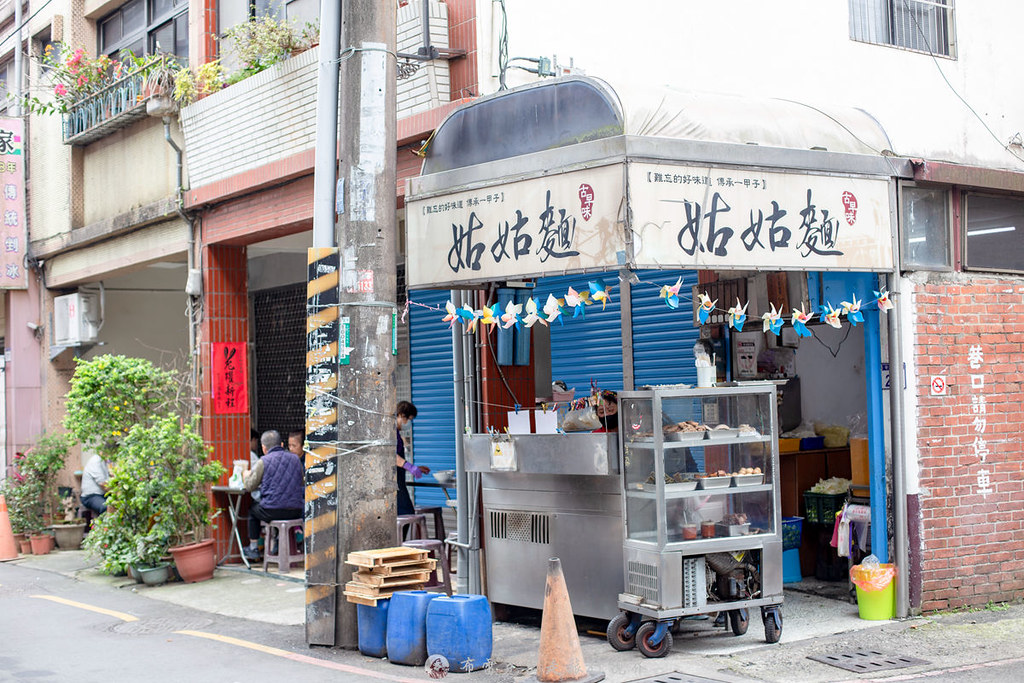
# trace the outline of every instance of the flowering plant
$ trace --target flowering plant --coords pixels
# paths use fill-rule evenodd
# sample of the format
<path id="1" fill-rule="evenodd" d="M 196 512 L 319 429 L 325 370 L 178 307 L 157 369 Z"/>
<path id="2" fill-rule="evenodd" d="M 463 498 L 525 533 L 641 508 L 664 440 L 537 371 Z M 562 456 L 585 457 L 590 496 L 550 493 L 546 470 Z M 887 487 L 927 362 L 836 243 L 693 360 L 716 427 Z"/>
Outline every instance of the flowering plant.
<path id="1" fill-rule="evenodd" d="M 110 59 L 106 54 L 95 58 L 89 57 L 83 48 L 71 48 L 68 44 L 48 44 L 39 61 L 50 78 L 52 97 L 45 100 L 33 95 L 25 97 L 24 106 L 34 113 L 45 114 L 64 113 L 76 102 L 108 85 L 112 81 L 121 78 L 125 65 Z"/>

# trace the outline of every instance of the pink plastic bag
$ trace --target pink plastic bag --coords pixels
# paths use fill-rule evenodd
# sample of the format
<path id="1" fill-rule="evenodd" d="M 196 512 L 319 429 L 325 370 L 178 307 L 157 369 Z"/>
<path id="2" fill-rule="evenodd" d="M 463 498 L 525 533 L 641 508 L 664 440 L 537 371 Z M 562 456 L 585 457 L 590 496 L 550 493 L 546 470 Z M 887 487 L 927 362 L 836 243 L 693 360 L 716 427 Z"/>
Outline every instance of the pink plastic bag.
<path id="1" fill-rule="evenodd" d="M 851 567 L 850 572 L 850 578 L 855 585 L 863 590 L 872 592 L 884 590 L 895 577 L 896 570 L 894 565 L 890 563 L 880 563 L 882 564 L 868 565 L 862 564 Z"/>

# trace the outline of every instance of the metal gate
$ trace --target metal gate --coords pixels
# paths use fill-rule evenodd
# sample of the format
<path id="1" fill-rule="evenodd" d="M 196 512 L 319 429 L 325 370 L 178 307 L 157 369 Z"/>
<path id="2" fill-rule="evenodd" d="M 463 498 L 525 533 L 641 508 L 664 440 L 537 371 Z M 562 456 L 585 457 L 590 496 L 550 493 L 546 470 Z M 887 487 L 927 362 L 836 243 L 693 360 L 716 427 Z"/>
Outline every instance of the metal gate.
<path id="1" fill-rule="evenodd" d="M 254 340 L 253 366 L 255 406 L 254 424 L 261 432 L 270 429 L 277 429 L 285 440 L 289 431 L 305 431 L 306 286 L 305 282 L 261 291 L 252 293 Z"/>

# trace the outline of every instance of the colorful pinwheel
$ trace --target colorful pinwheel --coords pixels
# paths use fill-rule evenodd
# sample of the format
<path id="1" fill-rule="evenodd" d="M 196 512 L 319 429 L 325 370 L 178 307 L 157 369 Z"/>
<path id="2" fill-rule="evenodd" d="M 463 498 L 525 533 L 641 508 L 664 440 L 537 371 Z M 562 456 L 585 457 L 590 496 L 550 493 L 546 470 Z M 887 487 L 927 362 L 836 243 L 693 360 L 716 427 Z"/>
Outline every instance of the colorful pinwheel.
<path id="1" fill-rule="evenodd" d="M 874 291 L 879 311 L 886 312 L 894 308 L 894 305 L 887 290 L 884 289 L 880 291 Z"/>
<path id="2" fill-rule="evenodd" d="M 747 318 L 746 312 L 745 312 L 749 303 L 741 305 L 739 299 L 737 298 L 736 304 L 737 305 L 728 309 L 729 319 L 729 327 L 734 328 L 738 331 L 742 331 L 745 322 Z"/>
<path id="3" fill-rule="evenodd" d="M 698 311 L 699 322 L 702 325 L 706 323 L 718 300 L 711 301 L 709 296 L 705 292 L 699 295 L 700 307 Z"/>
<path id="4" fill-rule="evenodd" d="M 604 310 L 606 304 L 610 299 L 610 298 L 605 281 L 599 279 L 599 280 L 587 282 L 590 292 L 590 296 L 595 302 L 600 301 L 602 305 L 602 310 Z"/>
<path id="5" fill-rule="evenodd" d="M 784 323 L 781 317 L 781 312 L 777 310 L 773 304 L 771 304 L 770 312 L 766 312 L 761 316 L 763 323 L 763 332 L 770 332 L 775 335 L 778 336 Z"/>
<path id="6" fill-rule="evenodd" d="M 859 323 L 864 321 L 863 313 L 860 310 L 861 303 L 855 295 L 853 297 L 853 302 L 842 301 L 841 303 L 842 311 L 847 317 L 853 326 L 855 326 Z"/>
<path id="7" fill-rule="evenodd" d="M 543 308 L 543 312 L 545 313 L 547 323 L 551 323 L 558 319 L 561 324 L 564 324 L 560 317 L 562 313 L 562 308 L 558 299 L 555 298 L 553 294 L 550 293 Z"/>
<path id="8" fill-rule="evenodd" d="M 666 300 L 666 305 L 671 309 L 677 309 L 679 305 L 679 300 L 678 293 L 681 286 L 681 276 L 673 286 L 662 286 L 659 296 Z"/>
<path id="9" fill-rule="evenodd" d="M 829 301 L 825 306 L 821 306 L 822 321 L 838 330 L 841 326 L 840 316 L 842 312 L 842 309 L 834 309 Z"/>
<path id="10" fill-rule="evenodd" d="M 806 328 L 806 323 L 810 321 L 814 315 L 813 313 L 805 313 L 800 309 L 793 308 L 792 312 L 791 323 L 799 337 L 811 337 L 811 332 Z"/>
<path id="11" fill-rule="evenodd" d="M 449 322 L 449 330 L 453 326 L 458 317 L 458 311 L 452 302 L 450 300 L 445 303 L 445 309 L 447 313 L 446 317 L 443 318 L 443 322 Z"/>
<path id="12" fill-rule="evenodd" d="M 468 306 L 464 306 L 457 311 L 463 323 L 470 333 L 475 333 L 480 313 L 476 311 Z"/>
<path id="13" fill-rule="evenodd" d="M 580 317 L 585 317 L 585 307 L 589 301 L 589 290 L 582 293 L 578 292 L 570 286 L 563 301 L 566 306 L 573 309 L 573 318 Z"/>
<path id="14" fill-rule="evenodd" d="M 542 318 L 538 316 L 538 305 L 535 298 L 532 297 L 527 300 L 525 307 L 526 315 L 523 319 L 523 324 L 529 328 L 533 326 L 533 324 L 539 321 L 544 325 L 548 323 Z"/>
<path id="15" fill-rule="evenodd" d="M 485 325 L 492 326 L 498 323 L 499 319 L 499 304 L 496 303 L 489 307 L 484 307 L 481 311 L 480 324 Z"/>
<path id="16" fill-rule="evenodd" d="M 519 329 L 521 328 L 522 319 L 520 316 L 522 309 L 522 305 L 510 300 L 506 305 L 504 314 L 502 314 L 501 319 L 504 329 L 508 329 L 514 325 Z"/>

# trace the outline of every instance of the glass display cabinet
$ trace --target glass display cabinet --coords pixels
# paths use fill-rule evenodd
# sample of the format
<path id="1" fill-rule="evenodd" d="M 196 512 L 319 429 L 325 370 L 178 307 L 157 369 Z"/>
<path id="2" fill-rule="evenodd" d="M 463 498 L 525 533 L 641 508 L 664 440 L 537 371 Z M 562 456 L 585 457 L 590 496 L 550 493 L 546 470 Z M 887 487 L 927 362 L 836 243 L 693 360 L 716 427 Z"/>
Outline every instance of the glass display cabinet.
<path id="1" fill-rule="evenodd" d="M 618 632 L 608 626 L 611 645 L 630 645 L 628 636 L 646 637 L 635 644 L 650 657 L 651 639 L 659 622 L 707 612 L 727 612 L 736 635 L 746 631 L 747 608 L 761 607 L 767 641 L 776 642 L 781 631 L 782 558 L 776 390 L 774 383 L 751 383 L 737 386 L 708 388 L 656 387 L 619 394 L 619 425 L 624 533 L 624 564 L 625 592 L 619 595 Z M 653 643 L 655 652 L 672 635 L 664 634 Z"/>

